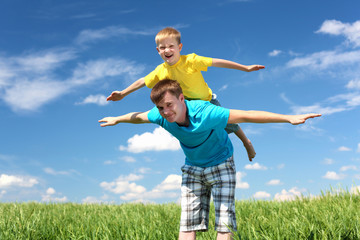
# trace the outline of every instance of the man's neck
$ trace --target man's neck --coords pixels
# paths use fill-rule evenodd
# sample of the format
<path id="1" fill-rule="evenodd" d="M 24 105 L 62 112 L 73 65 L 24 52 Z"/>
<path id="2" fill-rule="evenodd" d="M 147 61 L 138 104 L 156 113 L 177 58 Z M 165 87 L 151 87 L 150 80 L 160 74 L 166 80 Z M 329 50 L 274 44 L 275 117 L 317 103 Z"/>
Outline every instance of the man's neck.
<path id="1" fill-rule="evenodd" d="M 179 126 L 188 127 L 190 123 L 188 113 L 188 109 L 186 103 L 185 104 L 186 108 L 186 112 L 184 118 L 184 120 L 180 122 L 177 122 L 177 123 Z"/>

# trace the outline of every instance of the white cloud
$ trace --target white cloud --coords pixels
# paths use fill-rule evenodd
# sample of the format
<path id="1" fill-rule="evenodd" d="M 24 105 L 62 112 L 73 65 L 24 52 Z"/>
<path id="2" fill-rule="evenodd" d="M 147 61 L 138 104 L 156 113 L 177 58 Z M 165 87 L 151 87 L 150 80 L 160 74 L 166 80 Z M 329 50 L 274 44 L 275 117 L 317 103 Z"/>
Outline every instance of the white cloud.
<path id="1" fill-rule="evenodd" d="M 155 187 L 150 191 L 147 191 L 145 187 L 138 185 L 135 183 L 129 181 L 136 181 L 140 179 L 138 175 L 131 174 L 128 176 L 121 176 L 113 182 L 103 182 L 99 185 L 106 190 L 121 195 L 120 198 L 125 201 L 135 201 L 146 202 L 150 199 L 165 198 L 174 198 L 179 197 L 180 193 L 181 181 L 182 176 L 172 174 L 167 176 L 160 184 Z M 176 192 L 172 192 L 173 190 L 177 190 Z"/>
<path id="2" fill-rule="evenodd" d="M 53 70 L 64 64 L 64 63 L 77 57 L 75 51 L 72 49 L 64 49 L 52 49 L 36 52 L 31 53 L 24 56 L 10 58 L 11 62 L 15 68 L 23 73 L 34 73 L 36 74 L 48 72 Z"/>
<path id="3" fill-rule="evenodd" d="M 286 103 L 293 105 L 293 102 L 284 94 L 286 93 L 281 93 L 280 96 L 281 99 Z"/>
<path id="4" fill-rule="evenodd" d="M 277 185 L 282 185 L 283 183 L 278 179 L 275 179 L 271 180 L 265 184 L 274 186 Z"/>
<path id="5" fill-rule="evenodd" d="M 332 171 L 328 171 L 323 177 L 323 178 L 331 180 L 340 180 L 346 177 L 345 176 L 344 174 L 337 174 L 336 172 Z"/>
<path id="6" fill-rule="evenodd" d="M 0 199 L 8 192 L 4 190 L 1 190 L 0 193 Z"/>
<path id="7" fill-rule="evenodd" d="M 356 47 L 360 46 L 360 21 L 357 21 L 351 24 L 352 23 L 342 23 L 341 21 L 333 20 L 325 20 L 319 30 L 318 29 L 317 33 L 321 33 L 333 35 L 341 35 L 345 37 L 349 43 L 354 44 L 355 48 Z"/>
<path id="8" fill-rule="evenodd" d="M 338 151 L 343 152 L 347 151 L 351 151 L 351 149 L 345 146 L 342 146 L 338 148 Z"/>
<path id="9" fill-rule="evenodd" d="M 139 173 L 146 174 L 152 171 L 150 170 L 152 169 L 148 168 L 142 167 L 144 168 L 139 168 L 138 171 Z"/>
<path id="10" fill-rule="evenodd" d="M 343 94 L 336 95 L 332 97 L 330 97 L 326 99 L 322 102 L 320 103 L 316 103 L 310 106 L 292 106 L 291 108 L 294 114 L 303 114 L 312 112 L 315 113 L 320 113 L 324 115 L 330 115 L 332 114 L 351 110 L 358 106 L 360 106 L 360 97 L 358 93 L 354 92 L 351 93 Z"/>
<path id="11" fill-rule="evenodd" d="M 49 49 L 44 51 L 34 52 L 23 56 L 19 56 L 4 58 L 0 58 L 0 63 L 2 67 L 0 71 L 0 97 L 12 110 L 17 112 L 26 111 L 35 111 L 45 104 L 49 103 L 77 88 L 94 83 L 96 81 L 105 79 L 109 77 L 119 76 L 123 75 L 129 79 L 133 79 L 144 70 L 144 66 L 128 60 L 117 58 L 112 58 L 92 60 L 84 63 L 79 62 L 77 66 L 70 65 L 65 69 L 69 69 L 68 73 L 69 77 L 61 77 L 58 73 L 62 66 L 66 64 L 75 64 L 71 61 L 78 57 L 73 49 Z M 93 96 L 86 99 L 85 103 L 91 103 L 104 104 L 102 97 L 97 96 Z"/>
<path id="12" fill-rule="evenodd" d="M 274 199 L 274 200 L 281 201 L 288 201 L 295 200 L 297 198 L 302 196 L 302 192 L 306 191 L 305 190 L 301 190 L 296 187 L 294 187 L 287 191 L 284 188 L 280 193 L 276 193 Z"/>
<path id="13" fill-rule="evenodd" d="M 285 166 L 285 164 L 280 164 L 276 167 L 279 169 L 283 169 Z"/>
<path id="14" fill-rule="evenodd" d="M 64 202 L 68 201 L 67 197 L 66 196 L 62 197 L 56 197 L 54 196 L 56 193 L 55 189 L 50 187 L 46 190 L 46 194 L 44 195 L 42 195 L 42 200 L 40 201 L 47 202 Z"/>
<path id="15" fill-rule="evenodd" d="M 31 177 L 21 176 L 15 176 L 11 175 L 1 174 L 0 177 L 0 188 L 20 187 L 24 187 L 29 188 L 39 183 L 37 179 Z"/>
<path id="16" fill-rule="evenodd" d="M 120 158 L 122 159 L 122 160 L 126 162 L 131 163 L 136 162 L 136 159 L 134 157 L 128 156 L 124 156 Z"/>
<path id="17" fill-rule="evenodd" d="M 253 196 L 255 199 L 259 199 L 270 198 L 271 196 L 272 195 L 264 191 L 258 191 L 260 192 L 256 192 Z"/>
<path id="18" fill-rule="evenodd" d="M 346 86 L 346 88 L 351 89 L 355 89 L 360 90 L 360 79 L 352 79 L 354 80 L 350 80 Z"/>
<path id="19" fill-rule="evenodd" d="M 118 58 L 108 58 L 104 59 L 92 60 L 85 63 L 80 63 L 73 72 L 72 77 L 67 80 L 66 84 L 75 87 L 93 83 L 98 80 L 102 80 L 107 77 L 112 77 L 122 75 L 126 75 L 131 79 L 138 75 L 144 70 L 144 66 L 136 64 L 134 61 L 129 61 L 124 59 Z"/>
<path id="20" fill-rule="evenodd" d="M 353 170 L 356 171 L 357 169 L 358 168 L 354 165 L 350 165 L 348 166 L 344 166 L 340 168 L 340 171 L 344 172 L 345 171 Z"/>
<path id="21" fill-rule="evenodd" d="M 140 135 L 136 134 L 132 138 L 128 139 L 128 147 L 122 146 L 118 147 L 122 151 L 126 151 L 130 152 L 137 153 L 148 151 L 163 151 L 167 150 L 176 151 L 180 149 L 180 144 L 178 140 L 165 130 L 161 127 L 157 127 L 152 133 L 148 132 L 144 133 Z"/>
<path id="22" fill-rule="evenodd" d="M 335 163 L 335 161 L 334 160 L 329 158 L 325 158 L 323 161 L 323 164 L 327 165 L 331 165 Z"/>
<path id="23" fill-rule="evenodd" d="M 330 67 L 335 65 L 360 63 L 360 51 L 356 51 L 340 52 L 338 49 L 333 51 L 327 51 L 317 52 L 304 57 L 298 57 L 291 60 L 285 65 L 290 68 L 301 67 L 308 67 L 312 69 L 323 70 Z"/>
<path id="24" fill-rule="evenodd" d="M 242 177 L 243 179 L 246 175 L 246 173 L 240 172 L 236 172 L 236 188 L 239 189 L 248 189 L 250 187 L 248 183 L 246 182 L 242 182 Z"/>
<path id="25" fill-rule="evenodd" d="M 98 204 L 109 203 L 108 200 L 109 199 L 108 195 L 104 194 L 106 195 L 103 196 L 99 199 L 95 197 L 91 196 L 87 196 L 86 198 L 82 199 L 82 203 L 87 204 Z"/>
<path id="26" fill-rule="evenodd" d="M 356 195 L 360 194 L 360 186 L 352 186 L 350 192 L 350 193 L 354 194 L 358 194 Z"/>
<path id="27" fill-rule="evenodd" d="M 109 182 L 103 182 L 99 185 L 106 190 L 116 194 L 121 194 L 129 192 L 132 193 L 142 193 L 146 191 L 146 190 L 147 189 L 142 186 L 138 185 L 135 183 L 131 183 L 127 181 L 122 181 L 116 180 L 118 181 L 107 183 Z"/>
<path id="28" fill-rule="evenodd" d="M 104 161 L 104 165 L 111 165 L 116 164 L 116 161 L 108 160 L 106 161 Z"/>
<path id="29" fill-rule="evenodd" d="M 55 189 L 50 187 L 51 188 L 49 188 L 46 190 L 46 194 L 51 195 L 55 194 L 56 190 L 55 192 Z"/>
<path id="30" fill-rule="evenodd" d="M 91 30 L 91 29 L 81 31 L 75 41 L 78 44 L 83 45 L 83 44 L 96 42 L 102 40 L 104 40 L 115 37 L 124 37 L 132 35 L 134 36 L 138 35 L 147 36 L 153 36 L 157 33 L 157 29 L 137 30 L 135 30 L 123 27 L 115 26 L 110 26 L 105 28 L 95 30 Z"/>
<path id="31" fill-rule="evenodd" d="M 48 167 L 49 168 L 45 168 L 43 169 L 45 173 L 52 175 L 69 175 L 74 173 L 76 174 L 80 174 L 75 170 L 61 171 L 57 171 L 53 169 Z"/>
<path id="32" fill-rule="evenodd" d="M 143 177 L 142 175 L 130 174 L 127 176 L 119 176 L 115 181 L 111 182 L 105 182 L 100 183 L 100 186 L 106 190 L 112 192 L 116 194 L 121 194 L 126 192 L 130 192 L 141 193 L 147 191 L 144 187 L 131 182 L 132 181 L 137 181 L 142 179 Z"/>
<path id="33" fill-rule="evenodd" d="M 0 160 L 5 161 L 10 161 L 16 158 L 14 157 L 16 156 L 8 155 L 0 154 Z"/>
<path id="34" fill-rule="evenodd" d="M 60 82 L 47 79 L 36 79 L 32 80 L 24 79 L 17 79 L 13 84 L 13 85 L 5 89 L 5 92 L 2 98 L 12 109 L 14 111 L 19 111 L 23 110 L 30 111 L 36 110 L 46 103 L 48 103 L 62 95 L 69 90 L 68 86 Z M 21 96 L 21 98 L 18 97 Z"/>
<path id="35" fill-rule="evenodd" d="M 163 182 L 156 186 L 153 190 L 153 192 L 162 192 L 172 190 L 180 190 L 181 186 L 182 178 L 182 176 L 180 175 L 171 174 L 167 176 Z"/>
<path id="36" fill-rule="evenodd" d="M 228 88 L 228 84 L 226 84 L 222 86 L 218 91 L 223 91 L 227 89 Z"/>
<path id="37" fill-rule="evenodd" d="M 267 167 L 265 166 L 263 166 L 258 163 L 253 163 L 255 164 L 247 164 L 245 167 L 245 169 L 250 170 L 267 170 Z"/>
<path id="38" fill-rule="evenodd" d="M 95 104 L 101 106 L 107 105 L 108 103 L 108 101 L 106 99 L 107 97 L 103 95 L 99 94 L 95 95 L 91 95 L 87 96 L 84 100 L 76 104 L 82 105 L 85 104 Z"/>
<path id="39" fill-rule="evenodd" d="M 272 57 L 277 56 L 283 52 L 280 50 L 275 50 L 277 49 L 274 50 L 268 54 L 268 55 Z"/>

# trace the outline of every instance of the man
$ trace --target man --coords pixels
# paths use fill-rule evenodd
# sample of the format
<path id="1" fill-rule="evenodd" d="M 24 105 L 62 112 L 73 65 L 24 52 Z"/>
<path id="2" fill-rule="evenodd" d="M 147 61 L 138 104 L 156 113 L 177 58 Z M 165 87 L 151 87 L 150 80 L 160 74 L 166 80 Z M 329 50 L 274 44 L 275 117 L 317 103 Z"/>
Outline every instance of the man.
<path id="1" fill-rule="evenodd" d="M 235 201 L 236 172 L 233 160 L 233 147 L 227 133 L 224 129 L 228 123 L 241 123 L 245 122 L 260 123 L 290 123 L 295 125 L 304 123 L 307 119 L 321 116 L 320 114 L 286 115 L 260 111 L 253 111 L 231 110 L 214 105 L 207 101 L 198 100 L 186 101 L 178 82 L 171 80 L 161 80 L 153 87 L 150 98 L 156 106 L 152 110 L 145 112 L 135 112 L 116 117 L 107 117 L 100 120 L 102 127 L 115 125 L 119 123 L 154 123 L 160 125 L 178 139 L 186 157 L 185 164 L 182 168 L 181 204 L 182 208 L 179 239 L 196 239 L 196 231 L 204 231 L 208 230 L 210 199 L 212 194 L 215 208 L 215 227 L 218 233 L 217 239 L 231 239 L 231 230 L 236 231 Z"/>

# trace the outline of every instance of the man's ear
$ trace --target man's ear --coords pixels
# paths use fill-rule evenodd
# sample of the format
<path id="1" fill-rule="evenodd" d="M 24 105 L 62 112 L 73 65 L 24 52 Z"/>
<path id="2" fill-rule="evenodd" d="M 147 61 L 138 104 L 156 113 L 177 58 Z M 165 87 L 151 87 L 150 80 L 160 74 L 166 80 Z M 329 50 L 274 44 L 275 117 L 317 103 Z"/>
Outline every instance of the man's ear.
<path id="1" fill-rule="evenodd" d="M 185 98 L 183 94 L 181 93 L 180 92 L 179 99 L 181 102 L 184 102 Z"/>

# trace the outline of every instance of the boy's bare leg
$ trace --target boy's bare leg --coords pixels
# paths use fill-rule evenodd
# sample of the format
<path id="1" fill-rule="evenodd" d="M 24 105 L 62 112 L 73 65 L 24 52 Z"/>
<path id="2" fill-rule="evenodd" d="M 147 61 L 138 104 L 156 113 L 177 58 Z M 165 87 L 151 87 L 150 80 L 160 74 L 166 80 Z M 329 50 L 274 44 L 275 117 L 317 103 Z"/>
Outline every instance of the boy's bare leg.
<path id="1" fill-rule="evenodd" d="M 240 127 L 239 130 L 235 132 L 234 132 L 237 137 L 242 141 L 244 146 L 246 149 L 248 155 L 249 161 L 253 161 L 251 160 L 255 157 L 256 153 L 253 146 L 251 142 L 246 136 Z"/>
<path id="2" fill-rule="evenodd" d="M 217 240 L 232 240 L 233 234 L 230 232 L 229 234 L 228 232 L 226 233 L 218 232 L 217 235 Z"/>
<path id="3" fill-rule="evenodd" d="M 180 231 L 179 236 L 179 240 L 195 240 L 196 238 L 196 232 L 194 231 L 188 231 L 186 232 Z"/>

